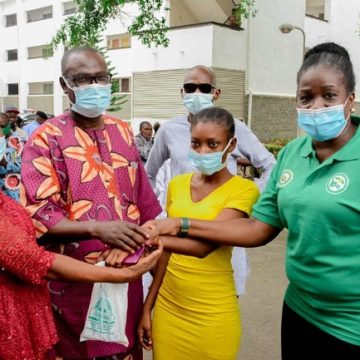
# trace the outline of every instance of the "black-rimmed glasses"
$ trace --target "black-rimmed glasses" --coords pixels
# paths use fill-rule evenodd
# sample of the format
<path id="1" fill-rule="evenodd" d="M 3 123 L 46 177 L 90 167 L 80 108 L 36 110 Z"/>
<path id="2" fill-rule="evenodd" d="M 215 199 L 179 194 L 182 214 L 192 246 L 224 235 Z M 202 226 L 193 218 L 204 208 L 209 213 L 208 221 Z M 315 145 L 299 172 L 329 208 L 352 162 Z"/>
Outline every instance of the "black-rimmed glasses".
<path id="1" fill-rule="evenodd" d="M 105 74 L 100 74 L 92 76 L 88 75 L 82 75 L 74 76 L 74 77 L 70 79 L 77 87 L 79 87 L 92 84 L 93 83 L 101 84 L 102 85 L 106 85 L 110 83 L 111 81 L 112 75 L 109 73 L 103 73 Z"/>

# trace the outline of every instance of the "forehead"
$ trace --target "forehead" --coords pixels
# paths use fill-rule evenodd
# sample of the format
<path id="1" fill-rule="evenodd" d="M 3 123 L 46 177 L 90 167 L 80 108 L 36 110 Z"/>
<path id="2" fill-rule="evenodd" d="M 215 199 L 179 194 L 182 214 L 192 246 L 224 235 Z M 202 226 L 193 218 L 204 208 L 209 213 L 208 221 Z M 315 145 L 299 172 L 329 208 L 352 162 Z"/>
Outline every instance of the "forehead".
<path id="1" fill-rule="evenodd" d="M 92 74 L 102 72 L 107 72 L 107 66 L 104 60 L 100 54 L 93 52 L 81 52 L 79 53 L 74 53 L 69 56 L 65 65 L 65 74 L 73 76 L 77 74 Z"/>
<path id="2" fill-rule="evenodd" d="M 191 127 L 191 135 L 192 137 L 201 138 L 213 138 L 215 139 L 227 137 L 227 130 L 225 126 L 221 124 L 213 122 L 201 122 L 201 121 Z"/>
<path id="3" fill-rule="evenodd" d="M 148 124 L 146 123 L 142 125 L 141 129 L 152 129 L 152 128 L 151 124 Z"/>
<path id="4" fill-rule="evenodd" d="M 345 78 L 343 72 L 335 67 L 330 65 L 315 65 L 306 70 L 299 78 L 299 89 L 305 87 L 314 88 L 318 86 L 330 86 L 338 88 L 339 90 L 343 89 L 346 90 Z"/>
<path id="5" fill-rule="evenodd" d="M 211 75 L 207 70 L 199 68 L 194 68 L 196 69 L 191 70 L 186 76 L 184 80 L 185 83 L 191 82 L 198 83 L 212 83 L 213 81 L 213 79 Z"/>

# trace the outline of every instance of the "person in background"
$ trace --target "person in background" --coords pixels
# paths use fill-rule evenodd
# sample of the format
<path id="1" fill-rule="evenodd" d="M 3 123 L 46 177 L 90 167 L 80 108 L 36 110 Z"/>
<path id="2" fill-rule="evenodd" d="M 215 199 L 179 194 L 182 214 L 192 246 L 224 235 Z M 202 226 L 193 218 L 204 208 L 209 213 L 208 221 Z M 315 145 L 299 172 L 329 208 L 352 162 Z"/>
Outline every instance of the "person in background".
<path id="1" fill-rule="evenodd" d="M 25 132 L 21 129 L 22 125 L 23 122 L 21 117 L 19 115 L 19 110 L 14 106 L 8 106 L 5 108 L 5 112 L 8 116 L 10 120 L 11 128 L 13 131 L 17 131 L 21 136 L 27 136 Z"/>
<path id="2" fill-rule="evenodd" d="M 36 111 L 36 118 L 32 122 L 28 124 L 23 127 L 23 129 L 27 134 L 29 138 L 31 134 L 45 122 L 48 118 L 47 114 L 41 111 Z"/>
<path id="3" fill-rule="evenodd" d="M 156 134 L 161 125 L 160 124 L 159 122 L 155 122 L 153 126 L 154 134 L 154 138 Z"/>
<path id="4" fill-rule="evenodd" d="M 153 140 L 152 136 L 153 130 L 151 123 L 146 121 L 142 121 L 144 122 L 141 122 L 139 128 L 140 132 L 135 137 L 135 143 L 138 150 L 139 151 L 142 162 L 145 164 L 147 160 L 153 144 Z"/>
<path id="5" fill-rule="evenodd" d="M 170 257 L 165 254 L 155 270 L 155 276 L 144 305 L 143 314 L 139 329 L 140 341 L 147 350 L 153 345 L 154 360 L 206 359 L 211 360 L 235 360 L 239 349 L 241 331 L 240 314 L 231 264 L 232 246 L 210 246 L 201 242 L 194 242 L 187 239 L 167 237 L 163 238 L 165 250 L 173 252 Z M 191 146 L 188 157 L 196 169 L 195 173 L 177 175 L 169 183 L 166 209 L 169 217 L 178 216 L 223 221 L 250 216 L 252 207 L 259 195 L 259 190 L 253 182 L 230 173 L 226 166 L 226 162 L 236 145 L 234 118 L 229 112 L 221 108 L 211 107 L 203 110 L 194 115 L 191 125 Z M 151 313 L 156 300 L 153 318 L 151 325 Z M 193 256 L 202 257 L 198 259 Z"/>
<path id="6" fill-rule="evenodd" d="M 210 222 L 189 219 L 191 225 L 186 227 L 189 237 L 202 238 L 212 242 L 237 246 L 253 247 L 265 245 L 274 239 L 284 227 L 288 229 L 286 256 L 286 271 L 289 281 L 284 300 L 282 318 L 282 360 L 319 358 L 355 360 L 360 359 L 360 250 L 359 242 L 360 226 L 360 141 L 359 118 L 350 116 L 355 100 L 355 78 L 351 59 L 346 49 L 336 43 L 322 43 L 307 52 L 297 76 L 297 101 L 298 125 L 308 135 L 293 140 L 281 150 L 267 187 L 254 207 L 252 218 Z M 175 235 L 186 221 L 178 219 L 157 220 L 157 232 Z"/>
<path id="7" fill-rule="evenodd" d="M 213 106 L 216 101 L 221 96 L 221 91 L 216 84 L 216 75 L 212 70 L 202 65 L 199 65 L 192 68 L 186 73 L 183 86 L 180 90 L 184 105 L 188 113 L 174 118 L 164 123 L 160 128 L 155 138 L 153 146 L 146 164 L 146 168 L 150 181 L 155 189 L 156 185 L 156 179 L 160 169 L 163 164 L 167 159 L 171 159 L 171 178 L 179 174 L 191 172 L 195 169 L 188 159 L 188 150 L 190 146 L 190 127 L 193 116 L 202 109 Z M 261 191 L 264 188 L 276 161 L 273 155 L 260 142 L 253 132 L 240 120 L 235 119 L 235 136 L 237 139 L 237 144 L 233 152 L 229 157 L 227 164 L 229 171 L 236 176 L 237 172 L 237 157 L 241 155 L 252 163 L 254 167 L 262 169 L 261 177 L 255 180 Z M 244 293 L 246 280 L 249 272 L 249 268 L 245 249 L 239 248 L 234 248 L 233 260 L 234 274 L 236 280 L 237 290 L 239 295 Z"/>
<path id="8" fill-rule="evenodd" d="M 0 191 L 17 201 L 19 201 L 19 187 L 21 179 L 21 160 L 24 147 L 27 137 L 26 133 L 16 127 L 14 131 L 7 113 L 0 113 L 0 127 L 4 136 L 5 146 L 5 152 L 0 162 Z"/>
<path id="9" fill-rule="evenodd" d="M 22 178 L 25 192 L 21 202 L 31 215 L 40 244 L 47 244 L 49 250 L 86 262 L 97 261 L 101 253 L 110 248 L 109 258 L 116 250 L 131 253 L 143 246 L 148 234 L 139 226 L 148 220 L 155 218 L 161 211 L 136 148 L 133 135 L 127 123 L 105 114 L 105 109 L 109 106 L 111 98 L 111 78 L 104 57 L 93 48 L 79 47 L 68 50 L 62 58 L 60 84 L 72 105 L 70 111 L 48 120 L 33 134 L 25 149 L 23 157 Z M 129 303 L 126 326 L 126 335 L 129 341 L 128 346 L 100 341 L 79 341 L 86 317 L 86 312 L 92 293 L 92 284 L 51 281 L 49 285 L 60 342 L 56 346 L 56 355 L 68 359 L 81 359 L 108 358 L 142 360 L 141 348 L 137 345 L 136 328 L 141 315 L 143 296 L 141 279 L 129 282 L 128 293 Z M 107 256 L 104 261 L 110 262 Z"/>

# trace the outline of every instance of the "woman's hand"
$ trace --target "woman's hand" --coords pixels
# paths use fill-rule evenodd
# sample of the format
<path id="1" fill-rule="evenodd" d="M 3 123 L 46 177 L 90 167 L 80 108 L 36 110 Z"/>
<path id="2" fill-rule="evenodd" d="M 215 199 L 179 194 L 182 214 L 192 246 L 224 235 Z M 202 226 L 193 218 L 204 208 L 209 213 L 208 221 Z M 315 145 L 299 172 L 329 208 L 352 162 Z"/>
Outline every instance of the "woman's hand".
<path id="1" fill-rule="evenodd" d="M 151 311 L 144 308 L 143 312 L 138 328 L 138 335 L 139 341 L 142 347 L 148 351 L 152 350 L 152 328 Z"/>
<path id="2" fill-rule="evenodd" d="M 163 250 L 163 246 L 159 240 L 158 245 L 156 250 L 148 253 L 146 251 L 145 254 L 141 259 L 140 257 L 139 261 L 134 265 L 130 266 L 126 268 L 130 273 L 130 277 L 129 281 L 135 280 L 135 279 L 139 278 L 142 274 L 147 272 L 149 271 L 155 266 L 161 255 Z"/>
<path id="3" fill-rule="evenodd" d="M 149 234 L 150 238 L 155 237 L 159 235 L 169 235 L 176 236 L 179 232 L 181 224 L 180 219 L 178 218 L 168 218 L 166 219 L 152 220 L 147 222 L 143 225 L 142 226 Z"/>
<path id="4" fill-rule="evenodd" d="M 120 268 L 122 265 L 123 260 L 129 255 L 129 252 L 116 248 L 109 248 L 105 250 L 104 250 L 98 258 L 97 261 L 105 261 L 106 265 L 108 266 Z"/>

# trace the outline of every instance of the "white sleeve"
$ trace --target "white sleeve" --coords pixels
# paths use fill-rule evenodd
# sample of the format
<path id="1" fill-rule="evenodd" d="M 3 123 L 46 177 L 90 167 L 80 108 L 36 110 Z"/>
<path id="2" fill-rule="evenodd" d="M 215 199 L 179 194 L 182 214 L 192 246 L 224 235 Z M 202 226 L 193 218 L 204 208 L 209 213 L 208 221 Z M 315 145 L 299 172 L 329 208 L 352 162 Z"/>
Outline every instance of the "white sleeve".
<path id="1" fill-rule="evenodd" d="M 166 138 L 166 133 L 164 129 L 164 125 L 160 127 L 155 137 L 154 142 L 145 166 L 149 179 L 154 190 L 156 187 L 156 177 L 160 168 L 166 160 L 170 157 L 169 152 L 167 145 Z"/>
<path id="2" fill-rule="evenodd" d="M 237 147 L 238 155 L 241 155 L 246 158 L 251 162 L 253 166 L 262 170 L 261 177 L 255 180 L 261 191 L 264 189 L 270 176 L 272 169 L 276 162 L 275 158 L 272 153 L 269 152 L 256 136 L 241 120 L 235 119 L 235 135 L 237 139 Z M 233 153 L 236 157 L 236 151 L 235 154 Z"/>

